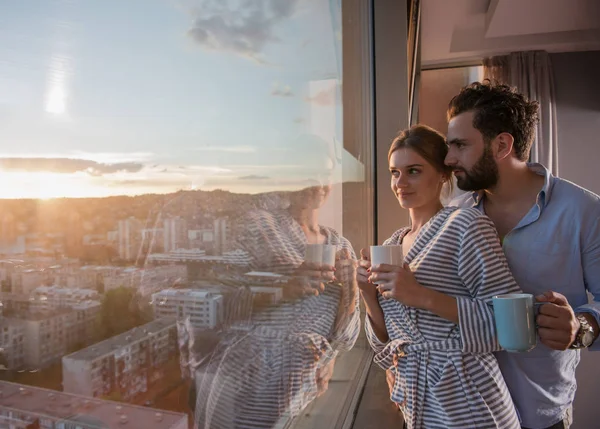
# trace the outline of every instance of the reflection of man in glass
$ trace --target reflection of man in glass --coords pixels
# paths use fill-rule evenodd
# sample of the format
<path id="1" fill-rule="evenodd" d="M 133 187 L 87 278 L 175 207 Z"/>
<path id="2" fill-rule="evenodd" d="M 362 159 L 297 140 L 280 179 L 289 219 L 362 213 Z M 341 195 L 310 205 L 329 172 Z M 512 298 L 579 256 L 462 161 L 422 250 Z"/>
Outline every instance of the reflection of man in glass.
<path id="1" fill-rule="evenodd" d="M 195 371 L 197 395 L 195 411 L 196 425 L 200 428 L 271 428 L 282 419 L 296 416 L 314 399 L 326 389 L 337 354 L 352 347 L 359 333 L 359 315 L 355 279 L 354 253 L 350 243 L 333 229 L 318 224 L 318 213 L 331 192 L 330 175 L 335 164 L 327 149 L 327 144 L 313 135 L 301 140 L 301 151 L 312 155 L 305 171 L 309 173 L 310 185 L 298 191 L 260 196 L 263 205 L 270 206 L 251 210 L 238 223 L 237 246 L 250 253 L 252 271 L 279 275 L 270 286 L 282 288 L 282 300 L 254 308 L 250 324 L 237 321 L 221 338 L 210 359 Z M 337 245 L 336 266 L 305 262 L 305 250 L 308 243 Z"/>

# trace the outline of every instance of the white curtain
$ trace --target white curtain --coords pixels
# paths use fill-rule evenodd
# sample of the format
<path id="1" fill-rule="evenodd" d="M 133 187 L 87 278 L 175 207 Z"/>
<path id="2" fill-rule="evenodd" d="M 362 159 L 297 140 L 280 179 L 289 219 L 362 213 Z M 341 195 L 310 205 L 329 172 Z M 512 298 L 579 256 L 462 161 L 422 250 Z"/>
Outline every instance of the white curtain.
<path id="1" fill-rule="evenodd" d="M 515 87 L 532 100 L 536 100 L 540 103 L 539 120 L 531 152 L 531 161 L 543 164 L 557 177 L 559 172 L 558 153 L 557 125 L 553 71 L 548 53 L 544 51 L 531 51 L 527 52 L 517 52 L 504 56 L 500 56 L 484 59 L 484 78 L 497 81 Z"/>

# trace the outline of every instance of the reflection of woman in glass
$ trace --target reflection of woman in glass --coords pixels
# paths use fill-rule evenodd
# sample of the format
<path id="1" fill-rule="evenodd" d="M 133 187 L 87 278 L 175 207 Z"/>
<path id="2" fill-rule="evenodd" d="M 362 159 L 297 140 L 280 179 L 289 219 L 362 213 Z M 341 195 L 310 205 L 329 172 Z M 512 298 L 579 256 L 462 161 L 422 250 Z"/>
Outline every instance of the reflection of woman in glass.
<path id="1" fill-rule="evenodd" d="M 489 303 L 493 295 L 519 292 L 507 264 L 494 227 L 488 218 L 476 210 L 441 206 L 440 195 L 443 184 L 449 180 L 451 172 L 444 164 L 447 149 L 444 137 L 428 127 L 416 126 L 401 133 L 393 142 L 389 152 L 392 189 L 402 207 L 409 210 L 412 226 L 397 231 L 385 244 L 402 245 L 405 263 L 403 267 L 386 265 L 371 266 L 365 253 L 358 269 L 358 282 L 368 315 L 366 326 L 369 340 L 376 353 L 375 362 L 393 373 L 391 397 L 401 408 L 408 428 L 520 428 L 515 409 L 492 352 L 500 349 L 496 339 L 493 314 Z"/>
<path id="2" fill-rule="evenodd" d="M 253 271 L 270 272 L 284 276 L 288 281 L 283 285 L 283 301 L 253 313 L 249 329 L 230 329 L 230 335 L 221 340 L 220 351 L 212 356 L 210 362 L 196 371 L 197 396 L 195 414 L 197 427 L 214 429 L 229 428 L 271 428 L 283 417 L 287 418 L 296 416 L 314 399 L 326 389 L 337 354 L 352 347 L 359 333 L 358 297 L 355 279 L 355 257 L 350 243 L 333 229 L 318 224 L 318 213 L 330 194 L 329 178 L 334 164 L 329 156 L 323 156 L 326 143 L 315 138 L 302 140 L 302 151 L 312 155 L 310 164 L 304 172 L 311 170 L 311 184 L 300 191 L 285 193 L 283 198 L 271 197 L 271 204 L 277 200 L 276 207 L 252 210 L 240 219 L 237 237 L 238 247 L 251 254 Z M 333 244 L 338 248 L 335 266 L 304 263 L 305 249 L 308 243 Z"/>

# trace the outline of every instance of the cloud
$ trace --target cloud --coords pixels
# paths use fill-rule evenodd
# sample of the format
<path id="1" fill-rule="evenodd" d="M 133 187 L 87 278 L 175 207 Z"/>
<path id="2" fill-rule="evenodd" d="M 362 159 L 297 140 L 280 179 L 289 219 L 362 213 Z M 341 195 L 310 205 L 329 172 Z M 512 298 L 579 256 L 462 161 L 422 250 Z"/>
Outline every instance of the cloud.
<path id="1" fill-rule="evenodd" d="M 230 173 L 232 169 L 215 166 L 209 166 L 190 165 L 186 166 L 172 166 L 160 167 L 157 173 L 169 173 L 190 175 L 199 174 L 213 174 Z"/>
<path id="2" fill-rule="evenodd" d="M 204 151 L 217 152 L 240 153 L 252 153 L 256 152 L 256 148 L 252 146 L 215 146 L 207 145 L 205 146 L 201 146 L 193 148 L 194 151 Z"/>
<path id="3" fill-rule="evenodd" d="M 247 176 L 243 176 L 238 178 L 238 180 L 252 181 L 261 180 L 268 180 L 271 178 L 267 176 L 253 175 L 249 175 Z"/>
<path id="4" fill-rule="evenodd" d="M 262 53 L 267 44 L 279 41 L 275 33 L 275 27 L 282 21 L 288 18 L 294 13 L 298 0 L 246 0 L 242 2 L 231 0 L 201 0 L 198 6 L 194 11 L 194 18 L 192 27 L 188 32 L 189 36 L 201 47 L 208 50 L 228 52 L 254 61 L 260 64 L 267 64 Z"/>
<path id="5" fill-rule="evenodd" d="M 292 97 L 295 95 L 294 94 L 290 86 L 281 86 L 277 84 L 274 84 L 271 94 L 273 96 L 288 97 Z"/>
<path id="6" fill-rule="evenodd" d="M 96 152 L 74 151 L 69 154 L 69 155 L 75 158 L 92 160 L 101 163 L 106 163 L 110 164 L 114 163 L 131 162 L 142 162 L 151 160 L 156 154 L 149 152 Z M 50 157 L 61 157 L 60 155 Z"/>
<path id="7" fill-rule="evenodd" d="M 306 101 L 315 104 L 319 106 L 331 106 L 335 105 L 336 101 L 336 86 L 332 86 L 331 88 L 325 89 L 319 92 L 314 96 L 305 98 Z"/>
<path id="8" fill-rule="evenodd" d="M 85 172 L 93 176 L 100 176 L 120 172 L 126 172 L 135 173 L 141 171 L 145 165 L 134 162 L 124 162 L 108 164 L 85 159 L 69 158 L 26 158 L 6 157 L 0 159 L 0 169 L 7 171 L 45 172 L 69 174 L 79 172 Z"/>

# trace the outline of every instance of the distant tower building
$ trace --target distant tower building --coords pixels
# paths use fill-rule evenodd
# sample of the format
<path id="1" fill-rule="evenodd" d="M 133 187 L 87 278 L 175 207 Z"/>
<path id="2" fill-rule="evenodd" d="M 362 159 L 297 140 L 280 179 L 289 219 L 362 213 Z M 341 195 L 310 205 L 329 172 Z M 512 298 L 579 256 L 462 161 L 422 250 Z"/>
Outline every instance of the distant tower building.
<path id="1" fill-rule="evenodd" d="M 141 234 L 142 226 L 141 222 L 133 217 L 118 221 L 118 250 L 120 259 L 127 260 L 134 260 L 137 258 L 139 249 L 141 244 Z"/>
<path id="2" fill-rule="evenodd" d="M 179 249 L 187 249 L 189 243 L 187 223 L 186 220 L 180 217 L 176 217 L 172 218 L 164 219 L 164 251 L 167 252 L 173 251 Z"/>
<path id="3" fill-rule="evenodd" d="M 10 250 L 16 244 L 18 235 L 16 219 L 12 213 L 4 213 L 0 218 L 0 252 L 6 252 Z"/>
<path id="4" fill-rule="evenodd" d="M 78 212 L 73 212 L 68 217 L 68 221 L 67 228 L 65 232 L 65 253 L 70 257 L 80 257 L 83 249 L 83 242 L 84 232 L 82 216 Z"/>
<path id="5" fill-rule="evenodd" d="M 228 250 L 229 226 L 229 222 L 227 217 L 221 217 L 214 220 L 214 246 L 215 252 L 219 255 L 221 255 Z"/>

